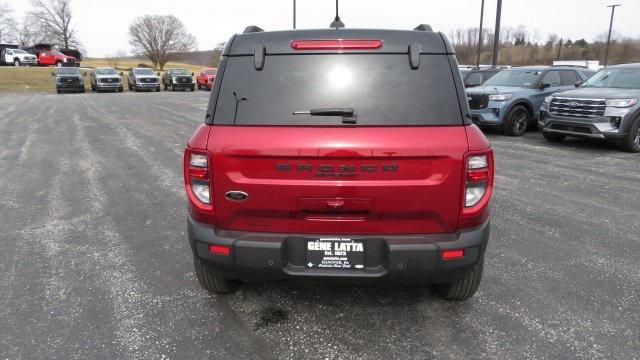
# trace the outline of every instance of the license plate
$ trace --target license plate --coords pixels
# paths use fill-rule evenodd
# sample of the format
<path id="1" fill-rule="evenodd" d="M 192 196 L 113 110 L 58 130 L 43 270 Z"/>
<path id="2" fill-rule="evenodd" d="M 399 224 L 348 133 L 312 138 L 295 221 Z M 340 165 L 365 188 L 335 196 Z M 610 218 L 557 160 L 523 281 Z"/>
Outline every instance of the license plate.
<path id="1" fill-rule="evenodd" d="M 324 238 L 308 239 L 306 248 L 307 268 L 314 268 L 343 269 L 360 269 L 364 268 L 364 245 L 362 241 L 354 240 L 349 238 L 329 237 Z"/>

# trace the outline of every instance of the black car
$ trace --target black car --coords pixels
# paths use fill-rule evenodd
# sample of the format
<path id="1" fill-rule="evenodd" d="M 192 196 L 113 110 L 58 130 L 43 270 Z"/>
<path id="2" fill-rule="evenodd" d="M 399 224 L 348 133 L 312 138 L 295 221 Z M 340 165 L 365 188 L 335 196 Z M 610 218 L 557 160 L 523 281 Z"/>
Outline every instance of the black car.
<path id="1" fill-rule="evenodd" d="M 186 90 L 195 91 L 195 84 L 193 80 L 194 73 L 188 73 L 186 69 L 169 69 L 162 77 L 162 82 L 164 86 L 164 90 Z"/>
<path id="2" fill-rule="evenodd" d="M 505 68 L 499 67 L 488 67 L 484 68 L 480 68 L 462 69 L 461 68 L 460 72 L 462 76 L 465 88 L 475 87 L 483 84 L 487 80 Z"/>
<path id="3" fill-rule="evenodd" d="M 85 73 L 81 73 L 80 69 L 76 67 L 59 67 L 56 72 L 50 75 L 55 76 L 56 80 L 56 92 L 59 94 L 63 92 L 77 92 L 84 93 L 85 91 L 84 79 Z"/>

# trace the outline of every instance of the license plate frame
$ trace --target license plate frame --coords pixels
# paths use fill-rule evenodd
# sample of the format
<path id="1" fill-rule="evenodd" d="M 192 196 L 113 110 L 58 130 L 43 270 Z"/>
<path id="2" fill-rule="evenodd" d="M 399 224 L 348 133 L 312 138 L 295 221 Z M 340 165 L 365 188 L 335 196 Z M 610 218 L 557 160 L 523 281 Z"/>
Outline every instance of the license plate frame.
<path id="1" fill-rule="evenodd" d="M 316 237 L 305 239 L 305 255 L 306 261 L 305 268 L 322 269 L 355 270 L 364 269 L 365 265 L 365 253 L 366 249 L 364 239 L 355 239 L 347 237 Z"/>

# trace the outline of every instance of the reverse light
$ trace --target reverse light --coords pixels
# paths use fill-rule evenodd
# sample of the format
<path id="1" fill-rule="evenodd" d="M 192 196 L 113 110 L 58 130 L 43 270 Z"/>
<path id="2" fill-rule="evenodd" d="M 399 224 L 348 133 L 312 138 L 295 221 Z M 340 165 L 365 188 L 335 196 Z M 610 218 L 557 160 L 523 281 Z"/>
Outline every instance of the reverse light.
<path id="1" fill-rule="evenodd" d="M 629 98 L 627 99 L 614 99 L 606 100 L 606 105 L 607 107 L 611 107 L 624 108 L 633 106 L 638 103 L 636 98 Z"/>
<path id="2" fill-rule="evenodd" d="M 349 50 L 372 49 L 377 49 L 383 47 L 383 41 L 379 39 L 317 39 L 313 40 L 293 40 L 289 43 L 294 50 Z"/>
<path id="3" fill-rule="evenodd" d="M 189 165 L 197 167 L 206 168 L 208 167 L 208 156 L 205 154 L 195 153 L 191 153 L 189 159 Z"/>
<path id="4" fill-rule="evenodd" d="M 445 260 L 452 260 L 459 259 L 464 257 L 464 249 L 452 249 L 450 250 L 444 250 L 442 253 L 442 259 Z"/>
<path id="5" fill-rule="evenodd" d="M 489 100 L 496 101 L 504 101 L 508 100 L 513 97 L 513 94 L 492 94 L 494 95 L 489 95 Z"/>

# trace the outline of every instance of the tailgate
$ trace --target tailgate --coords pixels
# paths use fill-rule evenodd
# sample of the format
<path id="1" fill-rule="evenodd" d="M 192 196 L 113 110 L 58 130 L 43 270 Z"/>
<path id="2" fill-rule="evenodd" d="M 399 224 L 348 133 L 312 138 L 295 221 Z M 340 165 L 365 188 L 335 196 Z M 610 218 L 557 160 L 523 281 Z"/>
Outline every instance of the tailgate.
<path id="1" fill-rule="evenodd" d="M 210 134 L 209 149 L 213 155 L 213 201 L 216 211 L 217 226 L 222 229 L 264 232 L 320 234 L 401 234 L 448 233 L 456 230 L 460 208 L 462 186 L 461 181 L 463 157 L 468 148 L 464 126 L 382 127 L 323 127 L 213 126 Z M 244 192 L 249 196 L 245 199 L 235 199 L 229 192 Z"/>

